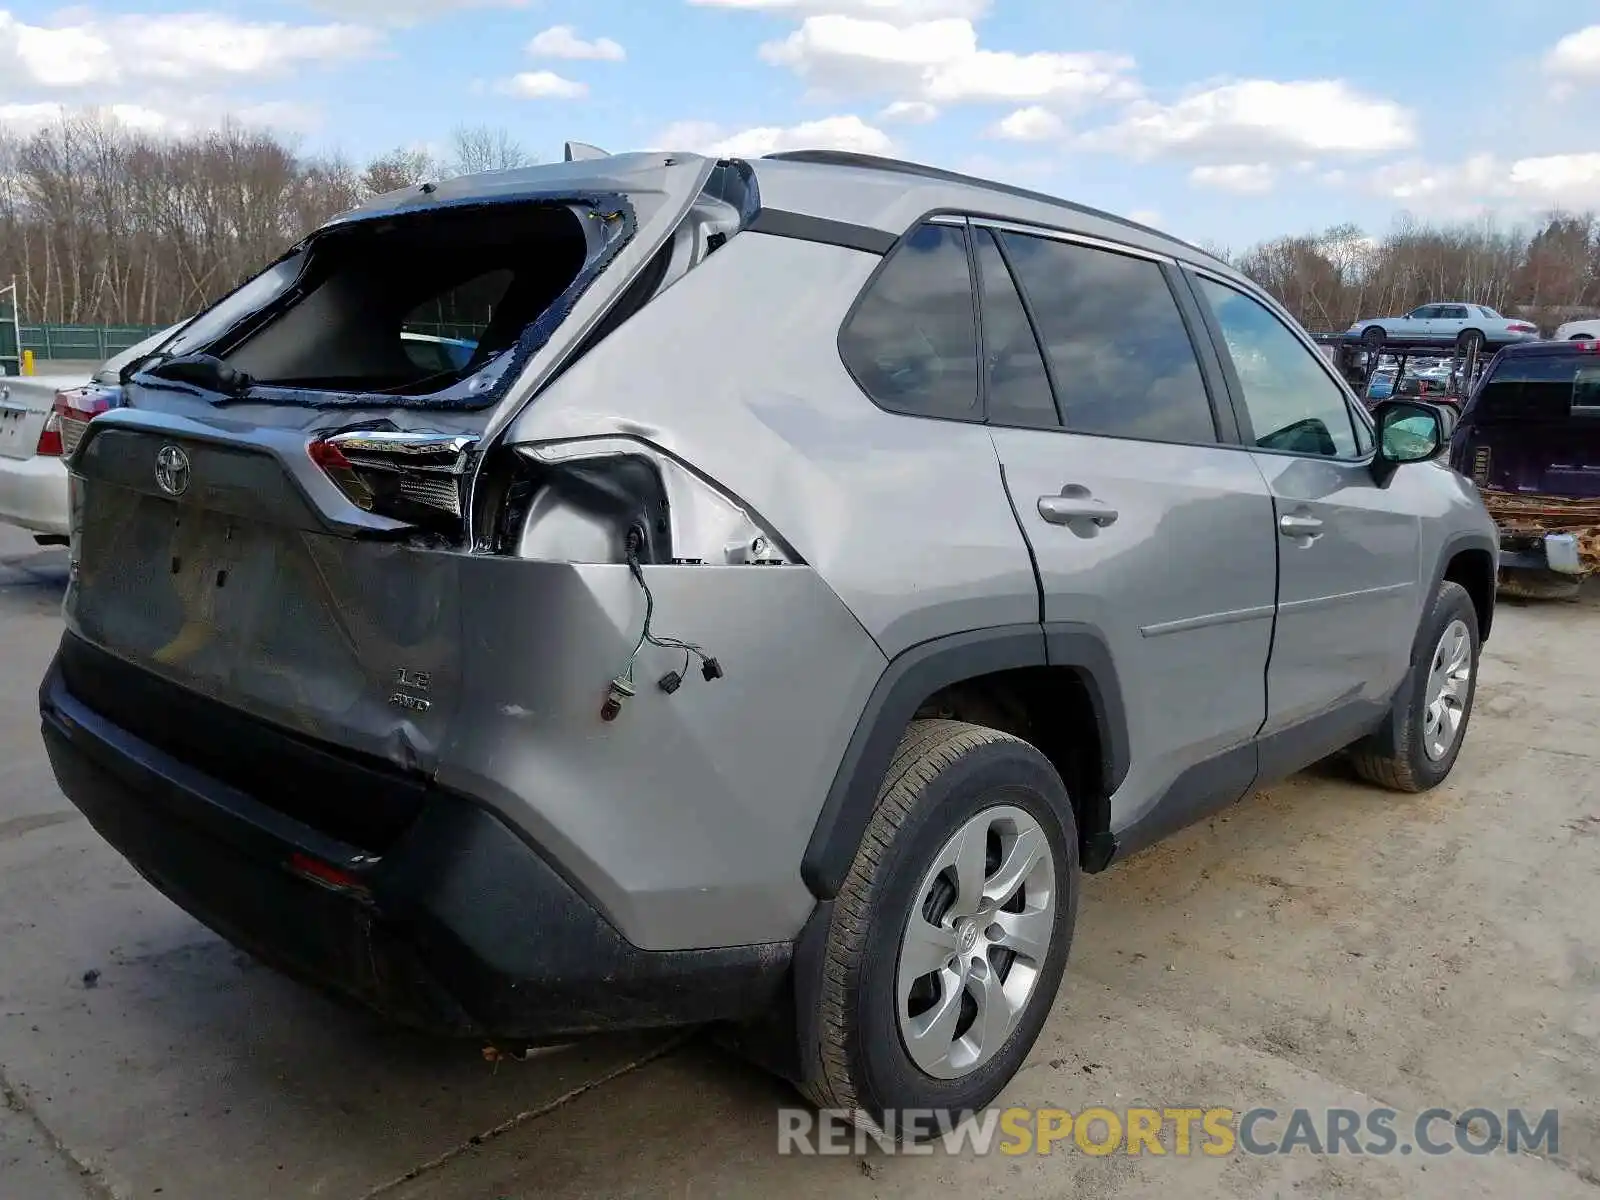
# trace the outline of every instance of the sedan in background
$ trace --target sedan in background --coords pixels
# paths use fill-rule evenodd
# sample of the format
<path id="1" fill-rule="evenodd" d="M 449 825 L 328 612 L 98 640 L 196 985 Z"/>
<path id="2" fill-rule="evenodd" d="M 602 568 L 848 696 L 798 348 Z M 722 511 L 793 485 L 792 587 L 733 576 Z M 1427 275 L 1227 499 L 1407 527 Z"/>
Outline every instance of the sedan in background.
<path id="1" fill-rule="evenodd" d="M 1577 340 L 1600 340 L 1600 318 L 1573 321 L 1563 324 L 1556 329 L 1553 339 L 1558 341 Z"/>
<path id="2" fill-rule="evenodd" d="M 174 326 L 114 356 L 90 377 L 75 375 L 14 376 L 0 377 L 0 524 L 12 524 L 31 531 L 40 544 L 66 544 L 69 532 L 67 471 L 63 460 L 71 455 L 89 419 L 122 403 L 121 369 L 128 364 L 152 352 L 179 327 Z"/>
<path id="3" fill-rule="evenodd" d="M 1371 348 L 1406 343 L 1437 346 L 1452 345 L 1463 351 L 1475 345 L 1477 349 L 1492 348 L 1541 339 L 1538 327 L 1530 322 L 1503 316 L 1491 308 L 1474 304 L 1450 302 L 1424 305 L 1401 316 L 1366 319 L 1355 322 L 1344 336 Z"/>

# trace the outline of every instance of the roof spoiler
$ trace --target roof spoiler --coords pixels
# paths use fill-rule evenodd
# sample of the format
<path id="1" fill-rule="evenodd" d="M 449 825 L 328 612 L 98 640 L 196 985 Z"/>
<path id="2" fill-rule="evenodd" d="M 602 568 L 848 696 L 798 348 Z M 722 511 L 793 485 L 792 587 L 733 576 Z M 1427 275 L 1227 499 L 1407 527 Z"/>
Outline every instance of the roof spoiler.
<path id="1" fill-rule="evenodd" d="M 564 161 L 568 162 L 589 160 L 610 157 L 607 152 L 593 145 L 581 142 L 566 141 L 564 151 Z"/>

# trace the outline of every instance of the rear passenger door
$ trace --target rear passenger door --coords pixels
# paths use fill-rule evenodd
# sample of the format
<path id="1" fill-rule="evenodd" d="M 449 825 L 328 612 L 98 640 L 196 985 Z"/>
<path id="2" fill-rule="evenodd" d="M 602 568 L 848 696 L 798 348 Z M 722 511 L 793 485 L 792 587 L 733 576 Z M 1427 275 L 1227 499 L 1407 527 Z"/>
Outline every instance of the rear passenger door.
<path id="1" fill-rule="evenodd" d="M 1253 737 L 1265 716 L 1264 676 L 1273 628 L 1276 551 L 1271 497 L 1251 457 L 1239 448 L 1213 356 L 1204 371 L 1193 334 L 1211 355 L 1195 308 L 1171 262 L 1133 249 L 974 219 L 971 240 L 979 285 L 985 410 L 1014 509 L 1036 560 L 1046 626 L 1071 631 L 1079 622 L 1094 627 L 1110 644 L 1128 718 L 1132 767 L 1112 799 L 1111 827 L 1133 844 L 1242 795 L 1256 776 Z"/>
<path id="2" fill-rule="evenodd" d="M 1431 324 L 1432 336 L 1436 338 L 1453 338 L 1465 329 L 1469 322 L 1469 309 L 1464 305 L 1441 305 L 1438 310 L 1439 316 Z"/>
<path id="3" fill-rule="evenodd" d="M 1268 678 L 1268 710 L 1262 754 L 1264 774 L 1296 769 L 1348 743 L 1384 707 L 1408 665 L 1420 604 L 1420 514 L 1426 502 L 1404 472 L 1380 486 L 1372 476 L 1373 433 L 1312 344 L 1261 301 L 1222 279 L 1196 272 L 1190 276 L 1222 356 L 1244 438 L 1273 492 L 1279 551 L 1278 617 Z"/>

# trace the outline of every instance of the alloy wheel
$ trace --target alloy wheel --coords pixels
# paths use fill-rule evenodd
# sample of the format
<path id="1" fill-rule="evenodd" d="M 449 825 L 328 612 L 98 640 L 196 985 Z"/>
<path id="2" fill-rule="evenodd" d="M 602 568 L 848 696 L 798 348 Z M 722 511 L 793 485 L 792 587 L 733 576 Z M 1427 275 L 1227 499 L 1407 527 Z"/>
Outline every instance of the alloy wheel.
<path id="1" fill-rule="evenodd" d="M 1458 618 L 1447 625 L 1431 657 L 1423 715 L 1423 741 L 1425 751 L 1431 761 L 1442 760 L 1457 740 L 1464 716 L 1473 671 L 1471 638 L 1465 622 Z"/>
<path id="2" fill-rule="evenodd" d="M 991 1059 L 1007 1042 L 1029 1005 L 1051 948 L 1058 899 L 1054 858 L 1048 838 L 1037 819 L 1016 806 L 993 806 L 971 817 L 946 841 L 922 880 L 902 935 L 897 974 L 896 999 L 900 1033 L 909 1057 L 928 1075 L 942 1079 L 962 1078 Z"/>

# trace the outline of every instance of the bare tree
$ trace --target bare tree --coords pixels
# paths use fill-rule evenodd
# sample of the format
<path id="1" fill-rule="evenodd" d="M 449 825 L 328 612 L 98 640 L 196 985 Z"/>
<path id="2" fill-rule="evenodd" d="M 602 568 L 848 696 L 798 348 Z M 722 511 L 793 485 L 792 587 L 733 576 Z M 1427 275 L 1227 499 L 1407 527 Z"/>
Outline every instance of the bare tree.
<path id="1" fill-rule="evenodd" d="M 532 164 L 536 160 L 503 128 L 479 125 L 457 127 L 451 132 L 451 174 L 464 175 L 511 169 Z"/>
<path id="2" fill-rule="evenodd" d="M 377 195 L 441 177 L 445 172 L 429 152 L 422 149 L 401 147 L 392 150 L 372 160 L 361 174 L 359 182 L 362 190 L 371 195 Z"/>
<path id="3" fill-rule="evenodd" d="M 17 277 L 22 315 L 29 321 L 160 324 L 188 315 L 225 293 L 324 221 L 378 194 L 458 174 L 517 167 L 535 160 L 506 130 L 487 126 L 458 127 L 441 153 L 399 147 L 362 164 L 307 155 L 274 134 L 234 124 L 181 137 L 157 137 L 126 128 L 104 112 L 73 112 L 28 135 L 0 129 L 0 278 Z M 1600 313 L 1600 221 L 1592 214 L 1550 213 L 1524 230 L 1480 222 L 1435 227 L 1404 216 L 1384 236 L 1370 237 L 1352 224 L 1263 242 L 1242 253 L 1211 247 L 1271 290 L 1307 327 L 1343 329 L 1358 318 L 1402 312 L 1431 300 L 1477 301 L 1536 322 L 1546 329 L 1577 314 Z"/>

